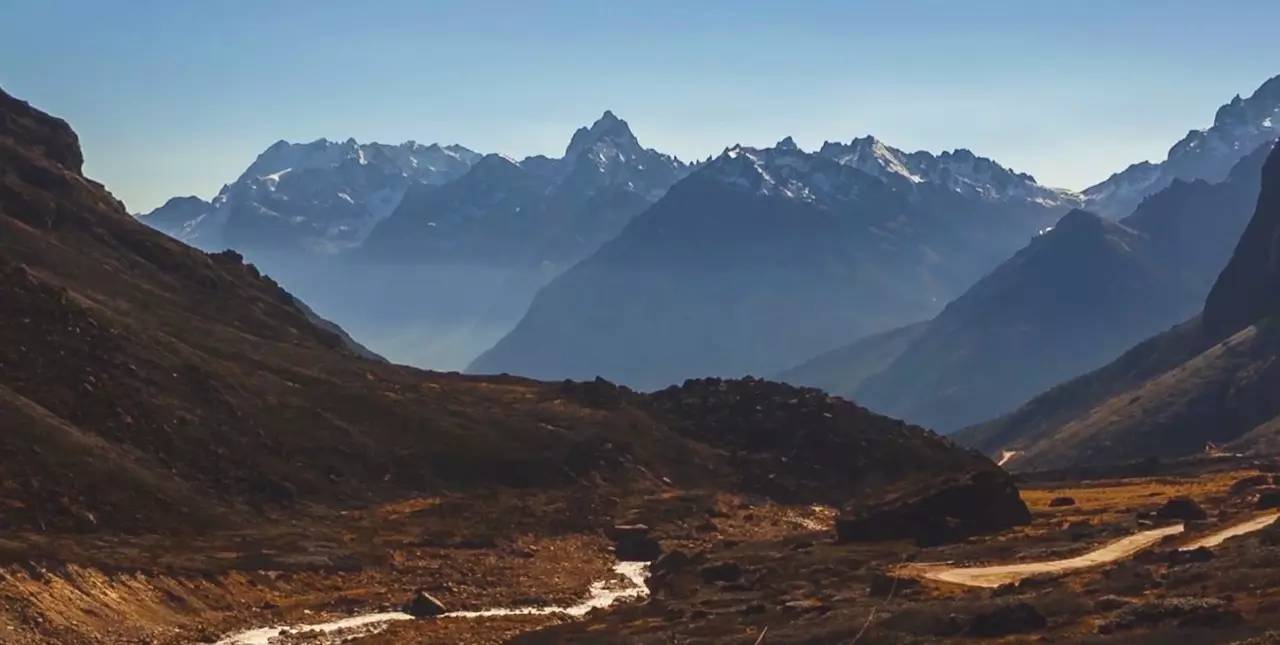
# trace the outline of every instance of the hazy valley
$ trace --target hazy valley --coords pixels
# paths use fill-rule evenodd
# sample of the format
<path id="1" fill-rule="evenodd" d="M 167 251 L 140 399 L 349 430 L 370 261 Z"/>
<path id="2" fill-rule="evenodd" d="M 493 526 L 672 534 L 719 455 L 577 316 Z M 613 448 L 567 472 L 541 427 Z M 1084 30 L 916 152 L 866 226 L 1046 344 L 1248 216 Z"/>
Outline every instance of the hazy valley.
<path id="1" fill-rule="evenodd" d="M 236 7 L 234 21 L 204 6 L 20 7 L 0 50 L 32 51 L 0 91 L 0 637 L 3 645 L 674 644 L 1280 642 L 1280 75 L 1241 96 L 1204 97 L 1237 81 L 1267 43 L 1253 35 L 1266 10 L 1202 13 L 1170 4 L 1153 32 L 1148 8 L 1044 8 L 994 4 L 896 15 L 902 6 L 742 8 L 708 22 L 707 5 L 636 13 L 637 6 L 407 6 L 392 1 L 377 7 Z M 64 27 L 81 47 L 49 52 L 50 26 Z M 1155 137 L 1168 151 L 1141 162 Z"/>

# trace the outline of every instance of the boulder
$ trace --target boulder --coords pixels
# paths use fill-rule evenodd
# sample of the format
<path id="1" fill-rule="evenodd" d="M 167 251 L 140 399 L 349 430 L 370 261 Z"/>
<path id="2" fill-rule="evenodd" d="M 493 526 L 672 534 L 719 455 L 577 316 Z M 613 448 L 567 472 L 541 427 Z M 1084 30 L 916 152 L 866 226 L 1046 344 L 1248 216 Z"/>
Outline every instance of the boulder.
<path id="1" fill-rule="evenodd" d="M 1199 547 L 1195 549 L 1185 550 L 1175 550 L 1168 553 L 1168 564 L 1175 565 L 1201 563 L 1211 561 L 1214 557 L 1212 550 L 1206 547 Z"/>
<path id="2" fill-rule="evenodd" d="M 661 555 L 650 565 L 650 572 L 652 576 L 656 578 L 670 575 L 686 569 L 692 563 L 694 558 L 684 551 L 678 550 L 674 550 Z"/>
<path id="3" fill-rule="evenodd" d="M 617 525 L 606 531 L 606 535 L 614 542 L 615 557 L 622 561 L 639 561 L 650 562 L 658 558 L 661 554 L 661 548 L 658 542 L 651 536 L 649 527 L 642 524 Z"/>
<path id="4" fill-rule="evenodd" d="M 1267 509 L 1280 508 L 1280 488 L 1272 487 L 1259 490 L 1255 506 L 1258 509 Z"/>
<path id="5" fill-rule="evenodd" d="M 1260 474 L 1242 478 L 1238 480 L 1231 485 L 1229 491 L 1233 494 L 1238 494 L 1256 488 L 1271 485 L 1273 480 L 1272 476 L 1264 474 Z"/>
<path id="6" fill-rule="evenodd" d="M 1049 507 L 1066 507 L 1073 506 L 1077 503 L 1074 498 L 1067 496 L 1060 496 L 1052 499 L 1049 503 Z"/>
<path id="7" fill-rule="evenodd" d="M 1196 502 L 1188 498 L 1180 497 L 1167 500 L 1156 512 L 1156 518 L 1170 520 L 1195 521 L 1206 520 L 1208 516 L 1207 512 Z"/>
<path id="8" fill-rule="evenodd" d="M 422 590 L 418 590 L 409 601 L 404 608 L 404 612 L 416 618 L 426 618 L 439 616 L 445 614 L 447 611 L 446 607 L 437 599 L 428 593 Z"/>
<path id="9" fill-rule="evenodd" d="M 735 581 L 740 579 L 742 575 L 742 567 L 734 561 L 713 564 L 702 567 L 699 571 L 700 576 L 705 582 L 712 583 L 718 582 L 727 583 Z"/>
<path id="10" fill-rule="evenodd" d="M 886 598 L 892 595 L 900 595 L 912 589 L 918 588 L 921 584 L 919 580 L 911 577 L 894 575 L 882 572 L 874 572 L 868 588 L 868 594 L 873 597 Z"/>
<path id="11" fill-rule="evenodd" d="M 925 489 L 906 492 L 875 503 L 848 508 L 836 522 L 837 539 L 843 542 L 913 539 L 922 546 L 936 545 L 963 539 L 976 534 L 993 532 L 1030 522 L 1030 514 L 1006 472 L 994 470 L 974 473 L 966 478 L 935 483 Z"/>
<path id="12" fill-rule="evenodd" d="M 968 634 L 972 636 L 985 637 L 995 637 L 1036 631 L 1047 627 L 1047 619 L 1034 607 L 1025 601 L 1000 605 L 990 610 L 979 613 L 973 616 L 969 623 Z"/>

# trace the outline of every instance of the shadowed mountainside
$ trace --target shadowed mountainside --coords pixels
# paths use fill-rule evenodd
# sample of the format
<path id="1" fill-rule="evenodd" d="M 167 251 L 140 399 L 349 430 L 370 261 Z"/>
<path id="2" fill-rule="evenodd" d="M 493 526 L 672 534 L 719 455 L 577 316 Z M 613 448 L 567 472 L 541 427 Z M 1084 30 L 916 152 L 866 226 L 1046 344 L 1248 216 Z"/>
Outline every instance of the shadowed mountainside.
<path id="1" fill-rule="evenodd" d="M 845 144 L 827 143 L 819 152 L 804 152 L 789 138 L 765 149 L 735 146 L 692 173 L 591 256 L 566 271 L 541 290 L 516 328 L 468 368 L 477 373 L 508 372 L 543 378 L 588 378 L 599 375 L 645 389 L 659 388 L 691 374 L 710 375 L 772 374 L 855 338 L 926 318 L 1066 211 L 1075 198 L 964 150 L 934 156 L 928 152 L 903 153 L 868 137 Z"/>
<path id="2" fill-rule="evenodd" d="M 1192 454 L 1209 444 L 1233 444 L 1242 449 L 1275 449 L 1280 431 L 1280 370 L 1280 320 L 1275 316 L 1280 277 L 1277 238 L 1280 234 L 1280 149 L 1271 151 L 1262 173 L 1262 188 L 1254 214 L 1231 259 L 1210 292 L 1202 315 L 1142 343 L 1107 366 L 1054 388 L 1009 415 L 959 433 L 956 438 L 990 453 L 1005 449 L 1022 451 L 1010 464 L 1019 468 L 1051 467 Z"/>
<path id="3" fill-rule="evenodd" d="M 213 525 L 233 525 L 246 514 L 305 503 L 339 507 L 415 493 L 500 486 L 546 490 L 590 484 L 595 491 L 615 487 L 707 486 L 838 502 L 897 488 L 929 487 L 966 474 L 1000 473 L 987 459 L 935 436 L 817 392 L 757 381 L 695 383 L 647 397 L 602 382 L 579 384 L 433 374 L 360 357 L 336 332 L 317 326 L 304 306 L 234 253 L 204 254 L 138 223 L 102 186 L 80 175 L 81 158 L 75 135 L 66 124 L 0 92 L 0 298 L 9 313 L 0 318 L 0 494 L 5 530 L 177 532 Z M 800 458 L 810 446 L 827 446 L 817 468 Z"/>
<path id="4" fill-rule="evenodd" d="M 1146 199 L 1134 214 L 1116 223 L 1080 210 L 1070 213 L 946 307 L 923 331 L 880 371 L 866 377 L 855 390 L 829 390 L 855 399 L 867 406 L 945 432 L 996 417 L 1011 410 L 1051 386 L 1106 364 L 1132 345 L 1185 319 L 1197 312 L 1247 224 L 1257 202 L 1262 164 L 1271 148 L 1269 143 L 1240 161 L 1227 180 L 1219 183 L 1174 181 L 1168 188 Z M 856 362 L 847 368 L 856 374 L 867 368 Z M 825 383 L 801 380 L 801 384 L 826 387 Z"/>

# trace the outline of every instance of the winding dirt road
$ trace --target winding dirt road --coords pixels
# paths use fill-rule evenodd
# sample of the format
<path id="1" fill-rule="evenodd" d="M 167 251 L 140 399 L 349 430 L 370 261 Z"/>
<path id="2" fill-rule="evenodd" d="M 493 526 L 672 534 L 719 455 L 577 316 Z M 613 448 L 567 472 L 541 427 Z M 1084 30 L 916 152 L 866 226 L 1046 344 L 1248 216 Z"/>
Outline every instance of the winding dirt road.
<path id="1" fill-rule="evenodd" d="M 1184 531 L 1183 523 L 1140 532 L 1112 542 L 1087 553 L 1072 558 L 1002 565 L 967 567 L 950 566 L 942 563 L 905 565 L 898 570 L 908 575 L 968 586 L 992 588 L 1008 583 L 1013 583 L 1035 575 L 1064 573 L 1098 566 L 1121 560 L 1153 545 L 1169 536 L 1180 534 Z M 1271 512 L 1243 521 L 1201 537 L 1179 548 L 1179 550 L 1189 550 L 1202 547 L 1212 548 L 1229 539 L 1265 528 L 1280 518 L 1280 512 Z"/>
<path id="2" fill-rule="evenodd" d="M 1098 566 L 1125 558 L 1158 542 L 1168 536 L 1181 533 L 1185 527 L 1181 524 L 1141 532 L 1115 541 L 1082 555 L 1066 559 L 1003 565 L 972 567 L 955 567 L 943 565 L 909 565 L 902 570 L 920 577 L 969 586 L 993 588 L 1003 584 L 1016 582 L 1035 575 L 1051 573 L 1061 573 Z"/>
<path id="3" fill-rule="evenodd" d="M 1272 512 L 1260 515 L 1250 520 L 1242 522 L 1203 537 L 1183 546 L 1180 550 L 1190 550 L 1203 547 L 1211 548 L 1219 545 L 1228 539 L 1262 529 L 1274 523 L 1280 516 L 1280 512 Z"/>

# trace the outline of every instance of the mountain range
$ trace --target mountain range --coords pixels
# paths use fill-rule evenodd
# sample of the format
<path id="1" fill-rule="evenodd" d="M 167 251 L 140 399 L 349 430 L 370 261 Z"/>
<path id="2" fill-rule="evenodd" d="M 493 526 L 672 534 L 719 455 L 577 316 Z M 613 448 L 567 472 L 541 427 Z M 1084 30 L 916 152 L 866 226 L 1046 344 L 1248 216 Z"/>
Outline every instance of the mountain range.
<path id="1" fill-rule="evenodd" d="M 1266 115 L 1280 108 L 1279 82 L 1272 78 L 1247 99 L 1236 98 L 1218 110 L 1214 127 L 1194 133 L 1174 147 L 1173 161 L 1150 167 L 1176 173 L 1146 187 L 1156 191 L 1142 196 L 1132 213 L 1117 220 L 1099 191 L 1085 190 L 1077 206 L 1105 211 L 1103 217 L 1082 209 L 1071 212 L 947 305 L 937 317 L 903 332 L 865 338 L 810 359 L 779 374 L 786 381 L 821 387 L 941 431 L 951 431 L 1005 414 L 1047 388 L 1106 364 L 1135 343 L 1180 322 L 1197 311 L 1253 211 L 1261 167 L 1277 135 Z M 1233 163 L 1228 173 L 1212 170 L 1222 163 Z M 1211 146 L 1187 144 L 1191 139 L 1216 142 Z"/>
<path id="2" fill-rule="evenodd" d="M 303 144 L 278 141 L 258 156 L 236 181 L 226 185 L 207 203 L 197 197 L 177 197 L 139 218 L 169 235 L 207 250 L 237 249 L 243 252 L 266 251 L 305 251 L 330 253 L 360 244 L 376 224 L 394 211 L 411 185 L 440 185 L 462 176 L 482 155 L 460 146 L 421 145 L 411 140 L 399 145 L 318 140 Z"/>
<path id="3" fill-rule="evenodd" d="M 0 641 L 22 643 L 506 640 L 541 643 L 688 637 L 710 641 L 903 642 L 997 638 L 1255 642 L 1273 630 L 1276 453 L 1280 451 L 1280 147 L 1267 138 L 1212 177 L 1172 177 L 1122 217 L 1091 212 L 1089 197 L 1055 189 L 968 151 L 906 153 L 868 137 L 804 152 L 789 137 L 768 148 L 736 146 L 693 166 L 644 147 L 611 112 L 574 135 L 563 157 L 516 160 L 438 146 L 318 143 L 274 146 L 212 202 L 182 197 L 140 220 L 83 169 L 84 157 L 71 126 L 0 90 L 0 548 Z M 327 316 L 329 309 L 380 319 L 421 340 L 420 314 L 437 310 L 463 325 L 499 320 L 523 297 L 533 299 L 520 323 L 472 367 L 548 377 L 439 373 L 391 363 Z M 1015 411 L 947 437 L 863 407 L 867 403 L 945 428 L 1012 407 L 1044 389 Z M 784 375 L 856 397 L 737 374 L 775 371 L 817 355 Z M 1142 461 L 1085 484 L 1078 467 Z M 1253 139 L 1205 135 L 1219 153 Z M 330 299 L 319 307 L 293 285 Z M 1010 470 L 1062 469 L 1015 478 Z"/>
<path id="4" fill-rule="evenodd" d="M 626 122 L 607 110 L 596 122 L 575 132 L 561 159 L 536 156 L 519 161 L 497 154 L 486 155 L 458 180 L 441 187 L 418 185 L 390 217 L 379 224 L 362 248 L 362 259 L 370 262 L 454 265 L 485 264 L 525 267 L 549 266 L 561 269 L 584 257 L 613 236 L 633 217 L 661 197 L 669 187 L 690 172 L 691 166 L 673 157 L 642 147 Z"/>
<path id="5" fill-rule="evenodd" d="M 606 383 L 545 383 L 513 378 L 479 378 L 419 371 L 367 357 L 234 251 L 206 254 L 138 223 L 103 186 L 83 176 L 79 142 L 69 126 L 0 91 L 0 297 L 13 314 L 0 318 L 0 501 L 6 535 L 203 535 L 208 528 L 259 527 L 270 514 L 305 509 L 305 515 L 344 517 L 353 504 L 449 491 L 516 489 L 581 501 L 637 491 L 647 494 L 684 486 L 835 503 L 887 491 L 971 489 L 970 475 L 993 484 L 991 499 L 1025 522 L 1026 510 L 1005 475 L 986 459 L 938 437 L 821 393 L 763 381 L 694 381 L 646 396 Z M 574 517 L 596 533 L 604 518 Z M 75 632 L 74 624 L 37 629 Z M 984 523 L 996 517 L 975 506 Z"/>
<path id="6" fill-rule="evenodd" d="M 644 388 L 659 387 L 691 374 L 771 373 L 855 337 L 928 317 L 1079 201 L 1073 194 L 1042 187 L 1031 177 L 964 150 L 938 155 L 922 152 L 907 154 L 869 137 L 843 144 L 827 143 L 819 152 L 805 152 L 788 137 L 771 148 L 732 147 L 682 180 L 596 252 L 546 285 L 515 329 L 468 368 L 476 372 L 511 372 L 546 378 L 606 377 Z"/>
<path id="7" fill-rule="evenodd" d="M 788 138 L 771 148 L 734 147 L 704 164 L 689 164 L 641 145 L 626 122 L 610 112 L 574 133 L 562 156 L 514 159 L 453 146 L 338 143 L 275 144 L 211 201 L 177 197 L 142 220 L 207 249 L 231 245 L 369 346 L 394 360 L 445 369 L 515 373 L 549 378 L 606 376 L 641 388 L 657 388 L 691 374 L 771 374 L 853 397 L 863 403 L 946 432 L 1005 413 L 1047 387 L 1102 365 L 1132 344 L 1193 313 L 1248 217 L 1265 148 L 1276 136 L 1279 76 L 1218 109 L 1212 126 L 1186 134 L 1160 163 L 1139 163 L 1080 193 L 1048 187 L 967 150 L 907 153 L 868 136 L 806 152 Z M 991 378 L 970 378 L 980 368 Z"/>
<path id="8" fill-rule="evenodd" d="M 1199 179 L 1215 182 L 1222 181 L 1239 160 L 1262 145 L 1280 136 L 1280 75 L 1266 81 L 1247 99 L 1237 96 L 1217 110 L 1212 127 L 1191 131 L 1170 148 L 1165 160 L 1157 163 L 1145 162 L 1136 163 L 1081 193 L 1091 211 L 1115 219 L 1127 216 L 1147 197 L 1160 191 L 1178 179 L 1188 181 Z"/>
<path id="9" fill-rule="evenodd" d="M 997 417 L 1056 384 L 1103 365 L 1137 342 L 1182 321 L 1197 311 L 1244 229 L 1256 203 L 1262 164 L 1272 146 L 1265 144 L 1241 160 L 1222 183 L 1177 180 L 1143 202 L 1132 215 L 1116 222 L 1082 210 L 1073 210 L 953 301 L 935 318 L 893 338 L 865 339 L 815 358 L 781 374 L 784 381 L 826 388 L 872 407 L 945 432 Z M 874 344 L 874 354 L 861 349 Z"/>
<path id="10" fill-rule="evenodd" d="M 562 157 L 533 156 L 519 162 L 497 154 L 481 155 L 460 146 L 315 141 L 308 144 L 275 143 L 208 204 L 196 197 L 174 198 L 140 220 L 206 251 L 232 247 L 378 352 L 401 362 L 442 369 L 460 369 L 509 330 L 524 312 L 534 293 L 549 279 L 596 248 L 691 170 L 690 164 L 641 146 L 626 122 L 607 111 L 593 125 L 575 131 Z"/>
<path id="11" fill-rule="evenodd" d="M 1280 309 L 1280 255 L 1280 150 L 1271 151 L 1262 171 L 1261 190 L 1255 211 L 1231 257 L 1206 298 L 1202 312 L 1170 330 L 1146 340 L 1103 367 L 1055 387 L 999 419 L 960 431 L 955 438 L 992 453 L 1005 450 L 1017 452 L 1009 465 L 1023 469 L 1117 462 L 1152 457 L 1182 456 L 1225 445 L 1226 450 L 1249 449 L 1272 451 L 1280 447 L 1280 372 Z"/>

